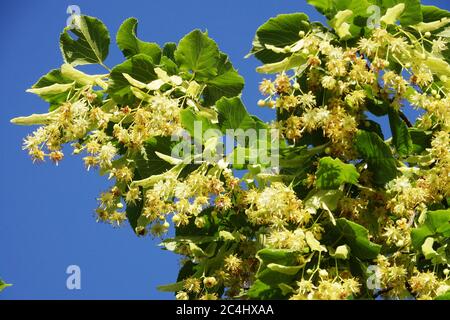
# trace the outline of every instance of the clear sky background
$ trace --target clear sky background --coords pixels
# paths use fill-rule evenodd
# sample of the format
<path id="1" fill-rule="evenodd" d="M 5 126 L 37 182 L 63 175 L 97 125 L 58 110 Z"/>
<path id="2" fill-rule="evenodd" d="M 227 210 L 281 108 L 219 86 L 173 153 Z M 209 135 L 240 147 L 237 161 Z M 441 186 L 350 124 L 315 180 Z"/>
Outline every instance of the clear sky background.
<path id="1" fill-rule="evenodd" d="M 1 172 L 0 189 L 3 201 L 0 205 L 0 277 L 14 285 L 0 294 L 0 299 L 172 299 L 174 294 L 157 292 L 156 285 L 175 282 L 179 266 L 177 255 L 157 248 L 158 239 L 136 237 L 129 226 L 114 228 L 109 225 L 96 223 L 93 211 L 96 207 L 98 194 L 108 188 L 109 183 L 95 171 L 86 172 L 80 156 L 67 156 L 58 167 L 48 162 L 38 165 L 32 164 L 25 151 L 21 150 L 22 140 L 33 128 L 13 126 L 8 121 L 15 116 L 46 112 L 48 105 L 36 96 L 25 92 L 34 82 L 51 69 L 59 67 L 63 62 L 59 49 L 59 35 L 66 24 L 68 5 L 78 4 L 83 14 L 99 17 L 107 26 L 113 40 L 122 20 L 132 16 L 139 19 L 138 35 L 144 40 L 163 44 L 170 41 L 177 42 L 184 35 L 196 27 L 208 31 L 210 36 L 216 40 L 221 50 L 229 54 L 235 66 L 246 80 L 243 99 L 248 109 L 266 121 L 275 117 L 270 110 L 255 107 L 260 96 L 256 86 L 263 77 L 254 71 L 258 63 L 255 59 L 243 59 L 251 46 L 251 42 L 257 27 L 271 17 L 281 13 L 306 12 L 312 20 L 322 20 L 321 16 L 303 0 L 226 0 L 221 1 L 201 0 L 139 1 L 135 0 L 119 1 L 31 1 L 0 1 L 1 74 L 0 79 L 1 104 L 0 126 L 1 140 L 0 163 Z M 81 290 L 67 290 L 66 285 L 66 267 L 77 264 L 81 269 Z M 113 41 L 106 64 L 111 67 L 123 61 L 122 55 Z M 429 0 L 422 2 L 450 9 L 448 0 Z"/>

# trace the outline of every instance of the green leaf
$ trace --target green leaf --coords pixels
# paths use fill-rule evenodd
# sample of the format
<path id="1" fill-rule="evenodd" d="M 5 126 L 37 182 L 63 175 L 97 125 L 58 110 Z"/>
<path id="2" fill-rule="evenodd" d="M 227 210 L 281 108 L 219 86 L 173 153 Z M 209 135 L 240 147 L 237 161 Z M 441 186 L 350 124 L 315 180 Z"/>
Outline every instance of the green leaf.
<path id="1" fill-rule="evenodd" d="M 5 283 L 1 278 L 0 281 L 0 292 L 1 292 L 6 288 L 12 286 L 12 284 L 9 284 Z"/>
<path id="2" fill-rule="evenodd" d="M 206 82 L 207 85 L 203 93 L 204 98 L 206 105 L 212 105 L 218 100 L 223 97 L 233 97 L 237 96 L 241 93 L 244 86 L 244 79 L 239 74 L 233 67 L 227 55 L 220 52 L 220 59 L 217 71 L 217 76 L 211 79 Z"/>
<path id="3" fill-rule="evenodd" d="M 316 7 L 316 9 L 327 17 L 329 21 L 333 19 L 339 11 L 349 10 L 352 11 L 353 15 L 349 20 L 339 25 L 339 28 L 343 28 L 341 31 L 341 36 L 347 33 L 347 37 L 359 37 L 363 28 L 366 26 L 367 18 L 374 13 L 367 10 L 371 5 L 376 5 L 381 8 L 384 14 L 387 10 L 401 3 L 405 3 L 405 9 L 400 18 L 401 24 L 405 26 L 418 23 L 422 21 L 422 16 L 420 8 L 420 0 L 348 0 L 307 0 L 308 3 Z"/>
<path id="4" fill-rule="evenodd" d="M 164 70 L 170 75 L 176 75 L 180 72 L 179 71 L 178 67 L 175 62 L 166 56 L 162 56 L 160 62 L 159 67 Z"/>
<path id="5" fill-rule="evenodd" d="M 442 59 L 435 57 L 429 56 L 424 62 L 425 65 L 429 68 L 431 72 L 435 73 L 437 76 L 444 75 L 448 77 L 449 75 L 450 77 L 450 64 Z M 450 19 L 448 21 L 450 24 Z"/>
<path id="6" fill-rule="evenodd" d="M 208 257 L 208 255 L 204 250 L 194 243 L 192 242 L 187 242 L 188 248 L 189 246 L 189 251 L 191 252 L 195 259 L 198 259 Z"/>
<path id="7" fill-rule="evenodd" d="M 251 129 L 257 129 L 258 125 L 254 118 L 250 116 L 242 102 L 240 98 L 235 97 L 233 98 L 229 98 L 223 97 L 216 103 L 216 107 L 219 113 L 219 124 L 223 133 L 228 129 L 233 129 L 235 130 L 240 129 L 244 130 Z"/>
<path id="8" fill-rule="evenodd" d="M 336 220 L 336 226 L 329 225 L 329 227 L 325 234 L 323 241 L 328 243 L 330 246 L 334 247 L 346 244 L 350 247 L 352 255 L 362 259 L 374 259 L 379 253 L 381 249 L 380 245 L 373 243 L 369 240 L 369 234 L 367 229 L 360 225 L 344 218 L 340 218 Z"/>
<path id="9" fill-rule="evenodd" d="M 334 4 L 334 9 L 337 11 L 335 12 L 340 11 L 348 9 L 352 11 L 355 17 L 360 16 L 365 17 L 369 15 L 368 11 L 367 13 L 367 8 L 372 5 L 373 0 L 333 0 Z"/>
<path id="10" fill-rule="evenodd" d="M 374 183 L 380 186 L 384 186 L 388 182 L 396 177 L 398 172 L 396 166 L 396 162 L 389 147 L 384 142 L 376 133 L 360 130 L 359 130 L 357 134 L 355 143 L 357 151 L 368 164 L 369 168 L 373 175 Z"/>
<path id="11" fill-rule="evenodd" d="M 347 183 L 355 184 L 358 182 L 359 174 L 354 165 L 352 164 L 347 164 L 343 163 L 340 159 L 333 159 L 330 157 L 325 157 L 320 160 L 318 169 L 316 173 L 316 186 L 321 189 L 335 189 L 339 188 L 342 184 Z"/>
<path id="12" fill-rule="evenodd" d="M 195 137 L 194 127 L 194 123 L 197 122 L 201 122 L 202 124 L 202 133 L 206 132 L 206 131 L 211 129 L 214 130 L 219 130 L 220 132 L 220 129 L 216 124 L 211 122 L 211 120 L 206 117 L 199 114 L 192 109 L 194 108 L 188 108 L 181 111 L 181 122 L 184 129 L 188 131 L 191 136 L 191 137 Z"/>
<path id="13" fill-rule="evenodd" d="M 443 18 L 450 18 L 450 12 L 444 9 L 429 5 L 421 5 L 421 10 L 423 17 L 423 23 L 427 23 L 440 20 Z"/>
<path id="14" fill-rule="evenodd" d="M 407 156 L 412 152 L 413 146 L 412 140 L 409 132 L 408 127 L 404 121 L 399 117 L 399 113 L 390 107 L 388 114 L 389 116 L 389 122 L 392 134 L 392 140 L 395 147 L 399 155 L 403 156 Z"/>
<path id="15" fill-rule="evenodd" d="M 422 252 L 426 260 L 431 260 L 431 261 L 433 265 L 442 264 L 447 264 L 448 262 L 447 258 L 446 249 L 447 245 L 442 246 L 436 250 L 434 250 L 433 246 L 435 239 L 429 236 L 421 246 Z"/>
<path id="16" fill-rule="evenodd" d="M 283 296 L 280 288 L 278 287 L 273 287 L 259 280 L 256 280 L 247 292 L 248 297 L 251 299 L 262 299 L 266 300 L 275 299 L 279 299 Z"/>
<path id="17" fill-rule="evenodd" d="M 307 3 L 315 7 L 318 11 L 326 16 L 328 15 L 328 12 L 335 10 L 334 0 L 307 0 Z"/>
<path id="18" fill-rule="evenodd" d="M 307 196 L 304 202 L 305 208 L 312 213 L 315 214 L 318 209 L 322 209 L 332 211 L 336 209 L 339 201 L 342 198 L 343 194 L 341 190 L 313 190 Z"/>
<path id="19" fill-rule="evenodd" d="M 225 230 L 221 230 L 220 232 L 219 230 L 219 239 L 226 241 L 239 241 L 239 239 L 234 235 L 230 232 Z"/>
<path id="20" fill-rule="evenodd" d="M 104 24 L 96 18 L 82 15 L 81 16 L 74 16 L 76 28 L 66 27 L 60 37 L 60 46 L 65 62 L 75 65 L 92 64 L 102 64 L 109 52 L 110 39 L 109 32 Z M 72 38 L 69 32 L 70 32 L 77 37 L 76 39 Z"/>
<path id="21" fill-rule="evenodd" d="M 262 63 L 272 63 L 280 61 L 287 57 L 290 54 L 282 53 L 276 53 L 266 47 L 267 45 L 281 48 L 292 45 L 301 39 L 299 32 L 302 31 L 306 32 L 310 30 L 310 25 L 308 20 L 308 16 L 303 13 L 294 13 L 290 14 L 281 14 L 269 20 L 258 28 L 253 43 L 253 47 L 250 53 L 255 55 Z"/>
<path id="22" fill-rule="evenodd" d="M 284 249 L 274 249 L 266 248 L 258 251 L 257 256 L 262 262 L 266 265 L 270 263 L 276 263 L 284 265 L 295 265 L 297 256 L 298 255 L 296 252 Z"/>
<path id="23" fill-rule="evenodd" d="M 184 285 L 184 281 L 180 281 L 175 283 L 165 285 L 161 285 L 157 287 L 157 290 L 163 292 L 175 292 L 180 291 L 182 290 Z"/>
<path id="24" fill-rule="evenodd" d="M 74 81 L 73 80 L 66 78 L 68 77 L 63 76 L 60 69 L 54 69 L 39 79 L 32 87 L 33 88 L 41 88 L 50 86 L 56 84 L 66 84 L 71 83 Z"/>
<path id="25" fill-rule="evenodd" d="M 386 10 L 395 6 L 401 3 L 405 3 L 405 8 L 402 13 L 400 17 L 400 24 L 403 26 L 414 25 L 423 21 L 423 17 L 421 7 L 420 0 L 383 0 L 382 3 L 384 9 Z"/>
<path id="26" fill-rule="evenodd" d="M 404 3 L 400 3 L 395 6 L 391 8 L 388 8 L 385 15 L 381 17 L 380 21 L 386 24 L 387 25 L 395 25 L 397 21 L 403 12 L 405 8 L 405 4 Z"/>
<path id="27" fill-rule="evenodd" d="M 256 276 L 256 280 L 247 293 L 250 298 L 255 299 L 278 299 L 283 297 L 283 293 L 280 288 L 279 284 L 289 284 L 295 279 L 298 272 L 303 266 L 298 266 L 297 261 L 298 253 L 293 251 L 282 249 L 272 249 L 266 248 L 258 251 L 256 255 L 260 263 Z"/>
<path id="28" fill-rule="evenodd" d="M 98 85 L 105 89 L 108 86 L 103 82 L 102 78 L 104 78 L 108 75 L 89 75 L 77 69 L 70 64 L 65 63 L 61 67 L 61 72 L 62 76 L 72 80 L 78 84 L 83 86 L 88 85 L 94 85 L 92 86 Z"/>
<path id="29" fill-rule="evenodd" d="M 177 44 L 173 42 L 169 42 L 164 44 L 163 50 L 162 54 L 173 61 L 175 61 L 175 56 L 174 54 L 176 50 L 177 46 Z"/>
<path id="30" fill-rule="evenodd" d="M 294 292 L 294 289 L 290 286 L 284 283 L 280 283 L 279 285 L 278 283 L 278 288 L 280 288 L 282 293 L 282 295 L 286 296 L 287 295 Z"/>
<path id="31" fill-rule="evenodd" d="M 372 12 L 368 11 L 369 6 L 373 4 L 373 0 L 308 0 L 307 2 L 315 6 L 317 10 L 325 15 L 328 19 L 330 25 L 334 25 L 337 33 L 343 40 L 352 38 L 359 37 L 364 28 L 367 24 L 367 19 Z M 347 11 L 345 10 L 351 11 L 352 15 L 337 25 L 335 24 L 336 20 L 336 15 L 341 11 Z"/>
<path id="32" fill-rule="evenodd" d="M 141 216 L 143 205 L 143 201 L 139 201 L 135 204 L 127 204 L 126 209 L 126 213 L 127 219 L 130 225 L 133 230 L 133 232 L 136 232 L 136 228 L 138 225 L 138 221 Z"/>
<path id="33" fill-rule="evenodd" d="M 141 154 L 136 155 L 135 159 L 137 170 L 142 180 L 153 175 L 160 174 L 168 170 L 172 167 L 170 164 L 158 157 L 155 152 L 158 152 L 164 154 L 171 154 L 171 144 L 170 137 L 154 137 L 146 141 L 145 146 L 145 155 Z"/>
<path id="34" fill-rule="evenodd" d="M 430 211 L 426 213 L 426 218 L 424 222 L 420 227 L 412 229 L 411 233 L 411 237 L 412 243 L 414 248 L 420 249 L 426 238 L 430 237 L 441 236 L 448 238 L 450 237 L 450 208 L 445 210 Z"/>
<path id="35" fill-rule="evenodd" d="M 286 266 L 274 263 L 270 263 L 266 266 L 271 270 L 280 273 L 288 275 L 295 275 L 304 267 L 302 266 Z"/>
<path id="36" fill-rule="evenodd" d="M 209 80 L 218 75 L 218 64 L 220 60 L 220 54 L 216 43 L 204 33 L 199 30 L 194 30 L 183 38 L 181 39 L 175 52 L 174 53 L 175 59 L 180 68 L 180 70 L 193 75 L 195 79 L 202 81 L 203 80 Z"/>
<path id="37" fill-rule="evenodd" d="M 68 92 L 74 86 L 74 82 L 69 84 L 54 84 L 50 86 L 41 88 L 38 88 L 28 89 L 27 92 L 32 93 L 39 95 L 43 97 L 48 96 L 52 96 Z"/>
<path id="38" fill-rule="evenodd" d="M 336 13 L 343 10 L 351 10 L 354 14 L 355 18 L 358 17 L 368 17 L 370 12 L 367 12 L 368 7 L 372 5 L 374 1 L 372 0 L 306 0 L 309 4 L 314 6 L 318 11 L 326 16 L 330 20 L 335 17 Z"/>
<path id="39" fill-rule="evenodd" d="M 336 210 L 339 201 L 343 196 L 343 192 L 340 190 L 319 190 L 313 189 L 307 196 L 304 202 L 305 209 L 309 211 L 312 214 L 316 214 L 318 209 L 323 209 L 328 213 L 331 223 L 335 226 L 335 219 L 332 211 Z"/>
<path id="40" fill-rule="evenodd" d="M 198 245 L 209 243 L 218 239 L 218 236 L 204 236 L 192 235 L 178 236 L 178 235 L 173 238 L 167 239 L 165 239 L 161 244 L 163 245 L 169 243 L 183 243 L 187 244 L 192 243 Z"/>
<path id="41" fill-rule="evenodd" d="M 450 237 L 450 209 L 445 209 L 447 210 L 439 210 L 427 212 L 427 217 L 425 223 L 436 233 L 441 234 L 446 237 Z"/>
<path id="42" fill-rule="evenodd" d="M 278 73 L 299 67 L 299 73 L 303 72 L 307 67 L 307 59 L 302 55 L 293 55 L 282 60 L 278 62 L 271 63 L 261 66 L 256 69 L 257 72 L 270 74 L 273 73 Z"/>
<path id="43" fill-rule="evenodd" d="M 47 88 L 56 85 L 68 85 L 73 84 L 73 80 L 63 76 L 60 69 L 54 69 L 39 79 L 32 87 L 32 89 L 36 89 Z M 37 94 L 44 100 L 50 103 L 53 108 L 50 109 L 54 109 L 62 103 L 66 101 L 70 91 L 69 90 L 65 90 L 61 92 L 34 92 Z"/>
<path id="44" fill-rule="evenodd" d="M 178 282 L 190 277 L 191 276 L 195 273 L 195 270 L 196 264 L 194 264 L 191 260 L 187 260 L 180 269 L 178 274 L 177 281 Z"/>
<path id="45" fill-rule="evenodd" d="M 134 79 L 144 83 L 148 83 L 158 78 L 154 70 L 154 65 L 152 59 L 148 55 L 142 54 L 138 54 L 113 68 L 111 72 L 111 80 L 107 92 L 119 104 L 132 104 L 136 99 L 130 88 L 130 83 L 123 75 L 124 72 L 129 75 Z"/>
<path id="46" fill-rule="evenodd" d="M 119 48 L 127 59 L 137 54 L 145 54 L 151 57 L 154 64 L 159 63 L 161 56 L 161 50 L 158 44 L 154 43 L 146 42 L 139 40 L 136 35 L 137 31 L 138 20 L 134 18 L 128 18 L 123 22 L 118 31 L 116 37 L 116 41 Z"/>
<path id="47" fill-rule="evenodd" d="M 411 237 L 413 246 L 417 249 L 421 246 L 427 237 L 435 235 L 434 234 L 434 232 L 427 225 L 423 225 L 422 227 L 416 228 L 411 231 Z"/>
<path id="48" fill-rule="evenodd" d="M 433 248 L 434 240 L 432 237 L 428 237 L 424 242 L 421 247 L 422 249 L 422 251 L 425 257 L 425 259 L 431 259 L 437 255 L 436 251 Z"/>
<path id="49" fill-rule="evenodd" d="M 434 300 L 450 300 L 450 290 L 434 298 Z"/>
<path id="50" fill-rule="evenodd" d="M 305 145 L 281 148 L 280 151 L 281 158 L 280 159 L 280 166 L 283 168 L 299 168 L 306 167 L 317 153 L 323 152 L 326 146 L 324 146 L 309 148 Z"/>
<path id="51" fill-rule="evenodd" d="M 330 24 L 337 34 L 341 40 L 346 40 L 352 37 L 352 33 L 350 31 L 351 23 L 353 20 L 354 14 L 352 10 L 346 9 L 342 11 L 338 11 L 334 18 L 330 20 Z"/>
<path id="52" fill-rule="evenodd" d="M 422 130 L 415 128 L 408 128 L 409 132 L 412 142 L 412 152 L 418 154 L 419 154 L 426 150 L 426 149 L 431 147 L 431 142 L 432 136 L 431 132 L 426 132 Z"/>
<path id="53" fill-rule="evenodd" d="M 297 267 L 297 259 L 298 253 L 293 251 L 282 249 L 272 249 L 266 248 L 259 251 L 256 256 L 260 262 L 260 266 L 259 267 L 256 275 L 257 279 L 271 286 L 276 286 L 280 283 L 289 283 L 294 279 L 295 274 L 291 273 L 297 268 L 292 269 L 292 268 L 287 269 L 279 266 L 290 267 Z M 285 272 L 280 272 L 282 268 Z M 269 269 L 269 265 L 271 266 Z"/>

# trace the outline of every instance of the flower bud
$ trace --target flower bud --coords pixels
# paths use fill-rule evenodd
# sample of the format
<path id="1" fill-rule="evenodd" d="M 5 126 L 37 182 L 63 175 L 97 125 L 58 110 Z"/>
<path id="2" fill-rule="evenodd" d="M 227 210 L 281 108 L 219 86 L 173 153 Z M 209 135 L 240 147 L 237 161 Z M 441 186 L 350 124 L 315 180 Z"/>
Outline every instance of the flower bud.
<path id="1" fill-rule="evenodd" d="M 146 234 L 146 230 L 143 226 L 139 226 L 135 228 L 135 230 L 136 234 L 140 236 L 144 236 Z"/>
<path id="2" fill-rule="evenodd" d="M 275 106 L 275 102 L 271 100 L 272 101 L 267 102 L 267 106 L 271 107 L 269 108 L 274 108 Z"/>
<path id="3" fill-rule="evenodd" d="M 328 278 L 328 272 L 326 270 L 322 269 L 320 270 L 319 271 L 319 275 L 320 277 L 326 279 L 324 278 Z"/>
<path id="4" fill-rule="evenodd" d="M 215 286 L 216 284 L 217 286 L 217 281 L 215 277 L 205 277 L 203 281 L 203 285 L 204 284 L 206 288 L 211 288 Z"/>
<path id="5" fill-rule="evenodd" d="M 176 295 L 176 299 L 179 300 L 189 300 L 189 296 L 186 292 L 182 291 L 178 292 Z"/>
<path id="6" fill-rule="evenodd" d="M 181 220 L 179 216 L 178 215 L 174 215 L 172 218 L 172 222 L 175 224 L 178 224 L 180 221 Z"/>
<path id="7" fill-rule="evenodd" d="M 197 217 L 195 220 L 195 224 L 197 227 L 198 228 L 203 228 L 205 226 L 206 222 L 204 217 Z"/>

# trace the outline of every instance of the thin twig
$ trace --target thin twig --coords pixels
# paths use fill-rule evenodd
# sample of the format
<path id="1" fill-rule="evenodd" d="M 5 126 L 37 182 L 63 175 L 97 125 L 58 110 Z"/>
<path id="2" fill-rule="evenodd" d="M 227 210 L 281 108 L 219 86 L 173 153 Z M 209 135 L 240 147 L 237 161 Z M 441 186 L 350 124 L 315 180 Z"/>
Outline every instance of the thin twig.
<path id="1" fill-rule="evenodd" d="M 412 127 L 412 124 L 406 116 L 402 111 L 399 111 L 399 115 L 401 119 L 405 122 L 408 127 Z"/>

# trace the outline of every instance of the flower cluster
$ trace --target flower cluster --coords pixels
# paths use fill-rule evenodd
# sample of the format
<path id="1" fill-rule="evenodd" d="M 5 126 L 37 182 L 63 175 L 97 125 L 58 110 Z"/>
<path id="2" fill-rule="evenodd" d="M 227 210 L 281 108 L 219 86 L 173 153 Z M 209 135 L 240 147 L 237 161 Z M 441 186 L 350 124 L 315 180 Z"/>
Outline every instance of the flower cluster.
<path id="1" fill-rule="evenodd" d="M 303 208 L 302 202 L 297 198 L 294 191 L 290 188 L 279 182 L 275 182 L 261 191 L 254 189 L 249 190 L 245 196 L 245 201 L 248 206 L 246 213 L 248 218 L 251 223 L 262 225 L 269 225 L 282 227 L 290 223 L 294 223 L 297 225 L 304 225 L 309 221 L 311 216 L 309 212 Z"/>
<path id="2" fill-rule="evenodd" d="M 322 28 L 313 28 L 307 33 L 300 31 L 300 41 L 284 48 L 266 47 L 276 53 L 285 53 L 291 57 L 281 62 L 260 69 L 279 72 L 274 79 L 264 79 L 258 88 L 265 97 L 257 105 L 277 109 L 277 126 L 292 145 L 299 145 L 323 143 L 325 153 L 346 162 L 356 164 L 364 157 L 357 145 L 357 135 L 362 130 L 372 131 L 384 139 L 380 129 L 375 129 L 368 114 L 389 115 L 393 138 L 384 142 L 396 158 L 396 172 L 380 186 L 374 179 L 378 173 L 363 165 L 357 166 L 360 175 L 358 187 L 344 188 L 347 194 L 339 199 L 336 209 L 331 209 L 334 218 L 346 218 L 365 226 L 369 231 L 368 238 L 390 249 L 379 254 L 374 261 L 380 270 L 379 290 L 385 289 L 388 297 L 404 297 L 412 294 L 418 298 L 432 298 L 448 291 L 448 277 L 442 278 L 442 268 L 448 267 L 448 258 L 444 258 L 445 245 L 435 252 L 436 246 L 429 252 L 418 244 L 416 229 L 423 225 L 429 211 L 449 208 L 449 154 L 450 146 L 448 96 L 449 83 L 447 76 L 450 66 L 442 54 L 447 48 L 448 36 L 435 36 L 430 32 L 412 32 L 390 22 L 367 33 L 351 46 L 338 42 L 332 33 L 324 33 Z M 349 297 L 357 291 L 345 290 L 341 280 L 302 277 L 292 299 L 336 299 Z M 297 225 L 293 229 L 272 228 L 265 244 L 273 248 L 308 252 L 308 243 L 305 235 L 308 228 L 326 226 L 328 222 L 315 218 L 314 225 Z M 310 194 L 295 194 L 308 210 L 311 206 L 311 194 L 318 178 L 310 171 L 304 177 L 303 184 Z M 273 226 L 279 217 L 272 210 L 285 203 L 280 192 L 275 203 L 270 202 L 266 207 L 271 213 Z M 250 221 L 264 221 L 263 217 L 253 199 L 249 213 Z M 413 126 L 406 117 L 413 109 L 420 110 L 421 115 Z M 422 267 L 421 271 L 412 268 L 424 257 L 435 267 Z M 437 30 L 448 23 L 445 19 L 435 26 L 431 31 Z M 324 205 L 319 202 L 314 206 L 313 214 Z M 322 253 L 323 264 L 318 263 L 317 269 L 326 263 L 326 253 Z M 401 142 L 399 134 L 405 134 L 409 141 Z M 415 140 L 419 132 L 426 140 Z M 417 152 L 412 144 L 423 144 Z M 314 237 L 322 242 L 320 232 Z M 405 6 L 399 5 L 395 10 L 403 10 Z M 375 160 L 382 162 L 383 153 Z M 398 130 L 395 120 L 403 127 Z M 249 199 L 257 197 L 250 192 Z M 290 220 L 285 216 L 285 225 Z M 335 266 L 331 262 L 329 271 Z"/>
<path id="3" fill-rule="evenodd" d="M 330 278 L 327 271 L 322 269 L 318 271 L 320 280 L 317 286 L 310 280 L 303 279 L 297 282 L 298 287 L 290 299 L 293 300 L 345 300 L 360 292 L 360 284 L 357 279 L 351 277 L 345 278 L 338 276 L 333 279 Z"/>

